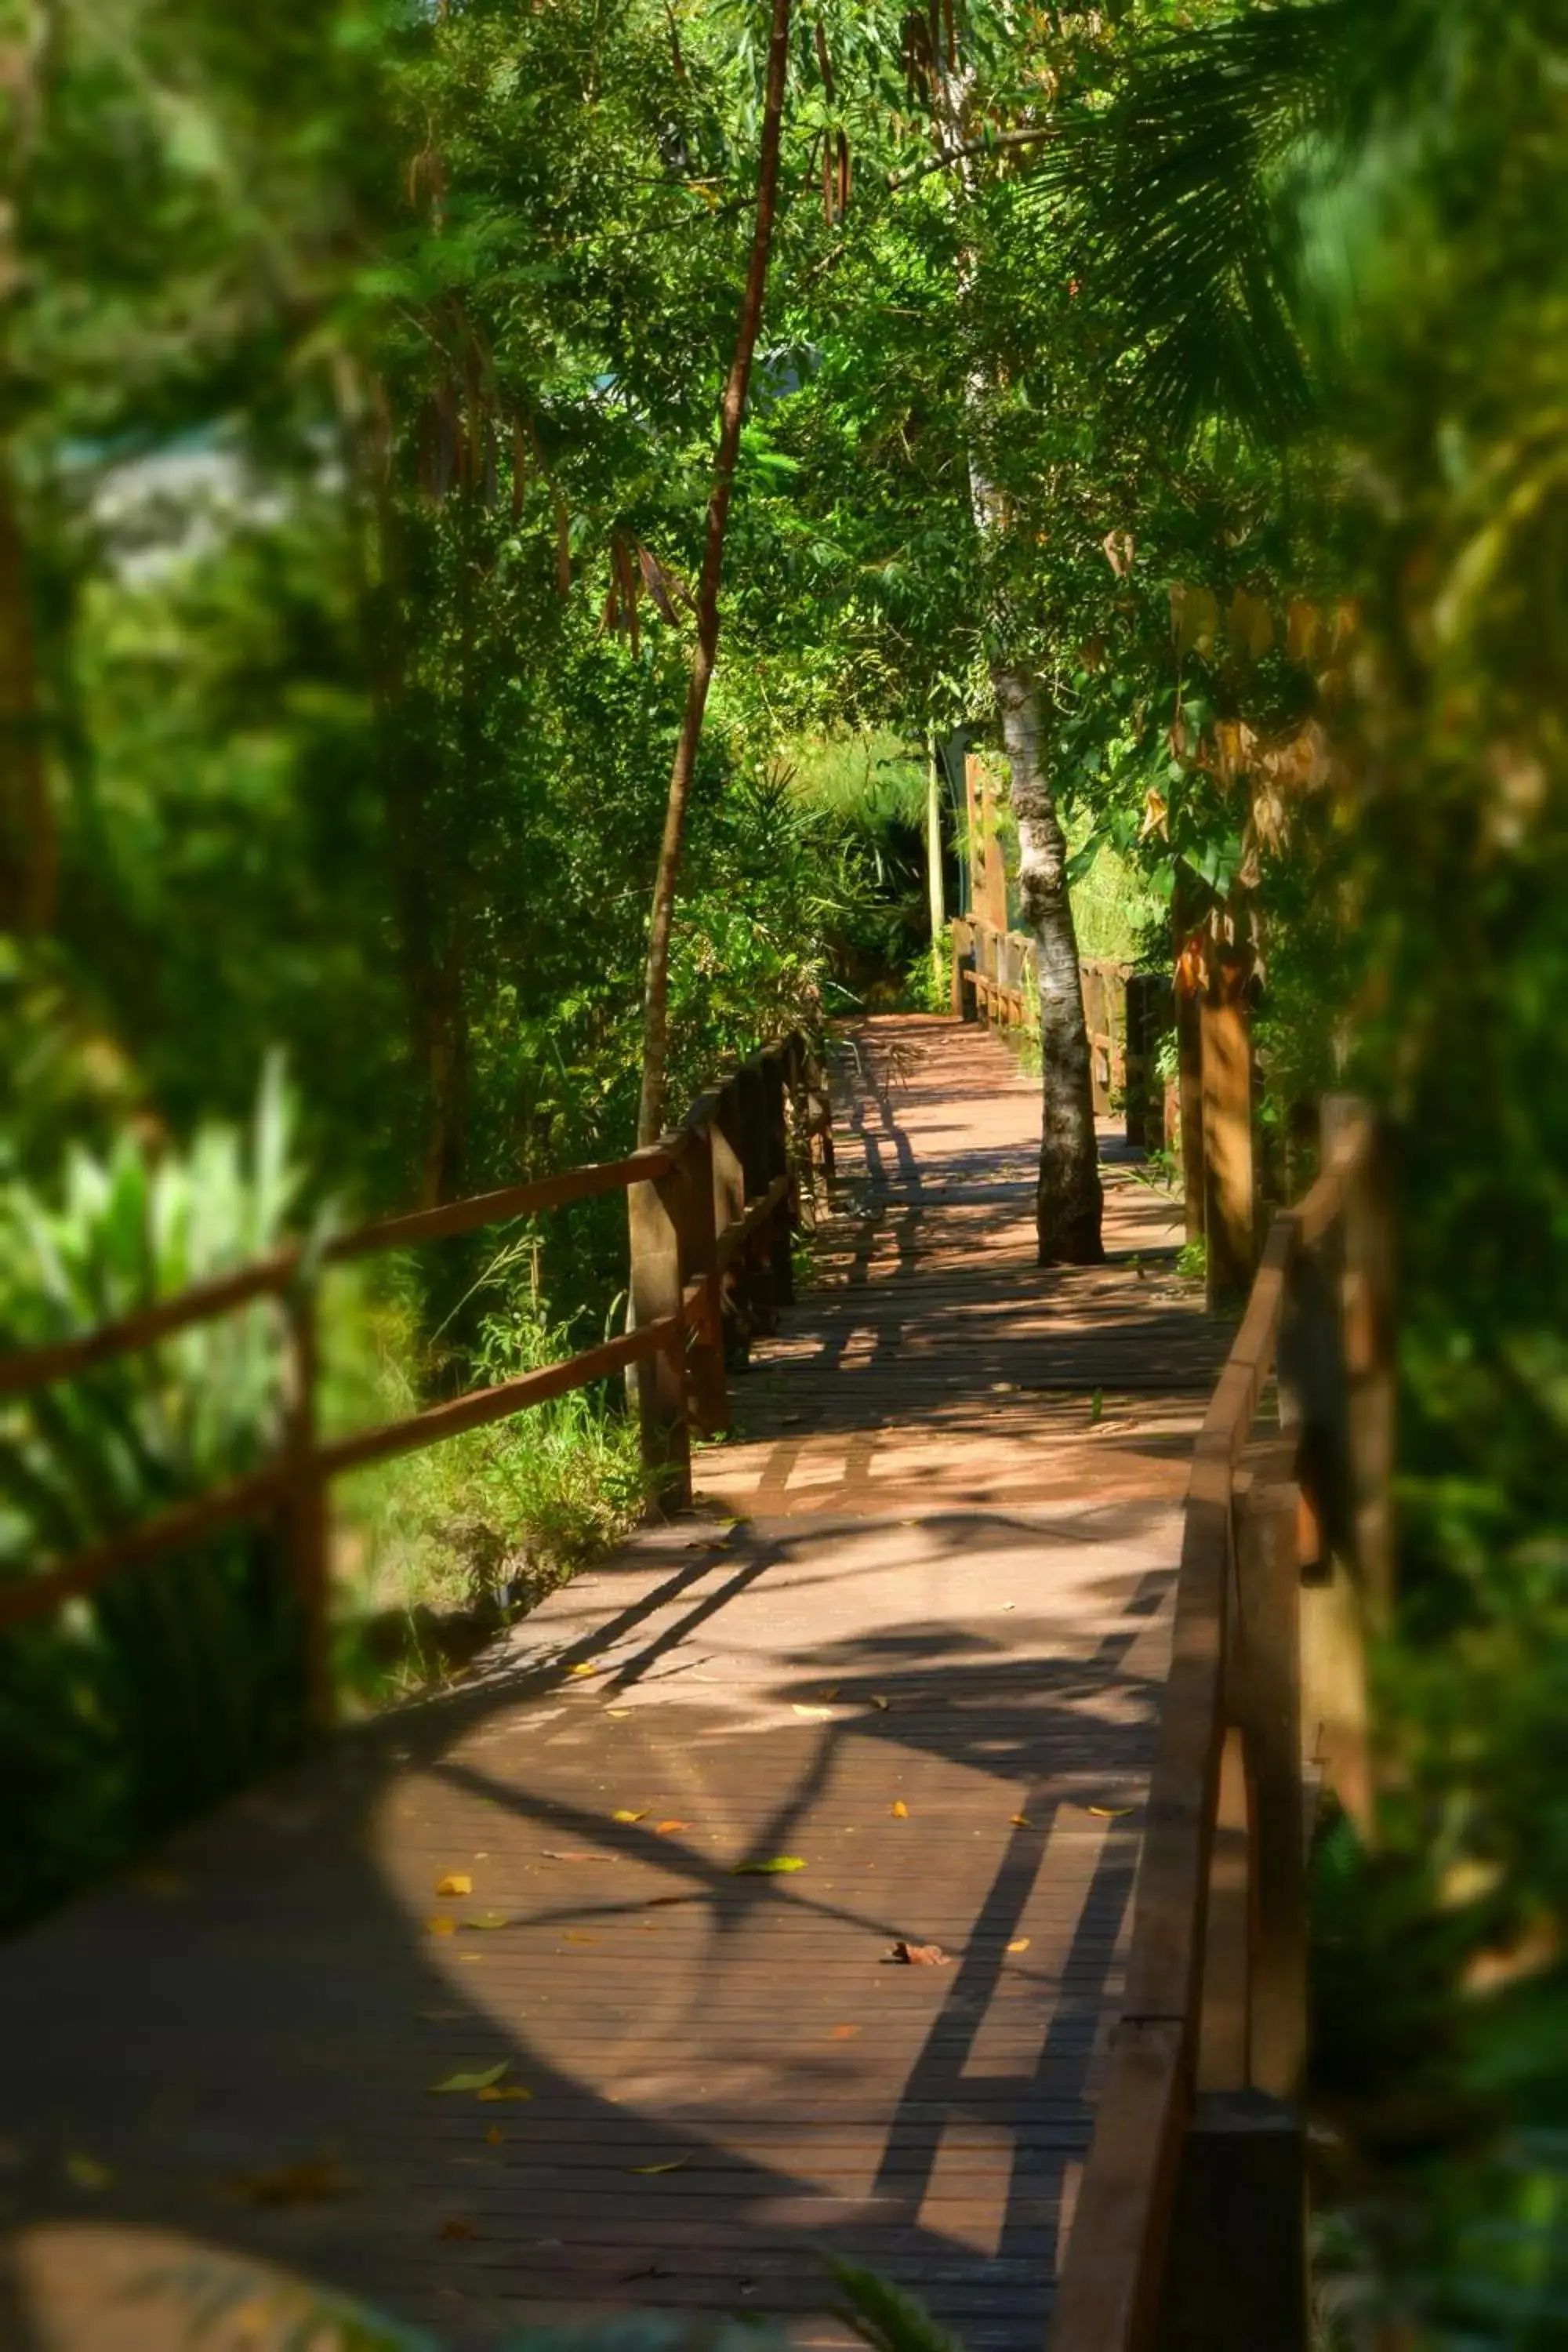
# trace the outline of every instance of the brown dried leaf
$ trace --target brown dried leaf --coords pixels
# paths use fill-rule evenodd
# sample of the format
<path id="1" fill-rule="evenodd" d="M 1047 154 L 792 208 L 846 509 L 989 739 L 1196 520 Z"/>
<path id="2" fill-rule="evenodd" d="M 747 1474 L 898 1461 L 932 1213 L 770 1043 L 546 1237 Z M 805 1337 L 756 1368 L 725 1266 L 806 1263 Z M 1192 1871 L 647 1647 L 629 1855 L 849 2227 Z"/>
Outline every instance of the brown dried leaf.
<path id="1" fill-rule="evenodd" d="M 360 2186 L 358 2180 L 331 2156 L 321 2156 L 270 2168 L 248 2171 L 230 2176 L 222 2185 L 233 2194 L 261 2206 L 283 2207 L 323 2201 L 353 2193 Z"/>
<path id="2" fill-rule="evenodd" d="M 895 1964 L 940 1967 L 952 1965 L 952 1958 L 939 1944 L 913 1944 L 905 1939 L 898 1939 L 885 1956 L 885 1964 Z"/>

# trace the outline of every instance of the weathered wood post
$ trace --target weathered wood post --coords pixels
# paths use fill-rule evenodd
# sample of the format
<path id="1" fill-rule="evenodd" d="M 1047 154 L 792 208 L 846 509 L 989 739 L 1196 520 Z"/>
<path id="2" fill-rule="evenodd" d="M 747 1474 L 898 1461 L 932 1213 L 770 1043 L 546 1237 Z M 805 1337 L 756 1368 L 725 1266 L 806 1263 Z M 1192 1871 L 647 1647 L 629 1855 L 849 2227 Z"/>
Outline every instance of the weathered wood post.
<path id="1" fill-rule="evenodd" d="M 730 1414 L 724 1356 L 721 1286 L 717 1247 L 717 1178 L 713 1126 L 718 1097 L 709 1093 L 693 1108 L 684 1126 L 688 1143 L 677 1172 L 679 1181 L 677 1209 L 678 1241 L 683 1285 L 701 1284 L 701 1319 L 689 1349 L 687 1364 L 692 1414 L 701 1433 L 711 1438 L 729 1426 Z"/>
<path id="2" fill-rule="evenodd" d="M 297 1276 L 285 1296 L 288 1391 L 285 1444 L 292 1470 L 283 1514 L 286 1556 L 300 1622 L 302 1683 L 306 1722 L 313 1731 L 329 1729 L 335 1714 L 331 1657 L 330 1598 L 330 1496 L 327 1483 L 316 1466 L 319 1358 L 319 1307 L 314 1282 Z"/>
<path id="3" fill-rule="evenodd" d="M 761 1058 L 763 1083 L 768 1187 L 782 1185 L 781 1196 L 766 1223 L 775 1301 L 780 1307 L 794 1302 L 793 1244 L 796 1223 L 794 1174 L 791 1167 L 786 1105 L 786 1045 L 779 1043 L 765 1049 Z"/>
<path id="4" fill-rule="evenodd" d="M 733 1075 L 718 1092 L 710 1132 L 713 1164 L 714 1220 L 717 1234 L 721 1236 L 742 1218 L 745 1204 L 745 1181 L 742 1145 L 743 1126 L 739 1082 Z M 752 1326 L 752 1287 L 750 1264 L 744 1251 L 731 1250 L 721 1270 L 723 1354 L 727 1370 L 743 1368 L 749 1352 Z"/>
<path id="5" fill-rule="evenodd" d="M 1226 1763 L 1239 1762 L 1237 1802 L 1222 1789 L 1215 1870 L 1230 1824 L 1244 1831 L 1245 1878 L 1240 1898 L 1211 1909 L 1198 2084 L 1184 2140 L 1155 2335 L 1158 2352 L 1305 2352 L 1310 2336 L 1306 2242 L 1306 2140 L 1300 2097 L 1305 2046 L 1305 1893 L 1296 1663 L 1297 1607 L 1296 1496 L 1286 1454 L 1276 1448 L 1259 1467 L 1238 1477 L 1234 1518 L 1237 1612 L 1227 1648 L 1225 1713 L 1233 1728 Z M 1239 1937 L 1243 1949 L 1217 1951 L 1216 1940 Z"/>
<path id="6" fill-rule="evenodd" d="M 808 1045 L 805 1048 L 804 1062 L 805 1090 L 808 1116 L 813 1127 L 812 1144 L 819 1149 L 821 1171 L 825 1180 L 830 1183 L 835 1174 L 836 1166 L 831 1118 L 831 1100 L 826 1072 L 816 1051 Z"/>
<path id="7" fill-rule="evenodd" d="M 1307 2020 L 1307 1929 L 1300 1678 L 1300 1566 L 1298 1550 L 1299 1497 L 1287 1448 L 1278 1450 L 1243 1498 L 1239 1529 L 1237 1639 L 1230 1702 L 1243 1738 L 1251 1806 L 1252 1940 L 1248 2075 L 1252 2087 L 1287 2102 L 1300 2101 L 1304 2081 Z"/>
<path id="8" fill-rule="evenodd" d="M 678 1320 L 673 1341 L 636 1365 L 642 1460 L 659 1482 L 656 1507 L 666 1511 L 686 1506 L 690 1500 L 689 1436 L 687 1419 L 684 1350 L 685 1319 L 679 1241 L 681 1169 L 679 1158 L 675 1168 L 664 1175 L 630 1185 L 627 1193 L 633 1326 L 637 1330 L 668 1316 Z M 660 1148 L 683 1147 L 684 1137 L 667 1137 Z"/>
<path id="9" fill-rule="evenodd" d="M 1373 1123 L 1369 1108 L 1356 1097 L 1334 1094 L 1324 1097 L 1321 1114 L 1321 1156 L 1325 1166 L 1340 1144 L 1360 1139 L 1363 1150 L 1346 1196 L 1342 1270 L 1342 1307 L 1345 1369 L 1348 1379 L 1353 1558 L 1372 1625 L 1384 1627 L 1392 1612 L 1394 1580 L 1393 1478 L 1395 1438 L 1394 1251 L 1385 1137 Z"/>
<path id="10" fill-rule="evenodd" d="M 1179 871 L 1172 903 L 1173 953 L 1173 978 L 1177 1052 L 1180 1150 L 1183 1173 L 1185 1239 L 1190 1244 L 1203 1237 L 1205 1208 L 1201 1001 L 1205 959 L 1200 935 L 1191 929 Z"/>
<path id="11" fill-rule="evenodd" d="M 964 971 L 973 970 L 973 931 L 969 923 L 962 918 L 954 918 L 950 925 L 951 972 L 950 1013 L 953 1019 L 963 1021 L 974 1018 L 974 1007 L 970 1000 L 972 992 L 964 989 Z"/>
<path id="12" fill-rule="evenodd" d="M 748 1208 L 766 1190 L 770 1176 L 771 1154 L 766 1083 L 761 1056 L 753 1055 L 741 1066 L 735 1076 L 740 1109 L 739 1144 Z M 753 1331 L 766 1335 L 776 1331 L 778 1324 L 775 1271 L 769 1233 L 760 1230 L 749 1236 L 745 1251 L 749 1310 Z"/>
<path id="13" fill-rule="evenodd" d="M 1207 1301 L 1211 1311 L 1234 1307 L 1246 1298 L 1256 1268 L 1257 1250 L 1252 1115 L 1252 1060 L 1244 966 L 1215 957 L 1200 1003 L 1204 1192 Z"/>

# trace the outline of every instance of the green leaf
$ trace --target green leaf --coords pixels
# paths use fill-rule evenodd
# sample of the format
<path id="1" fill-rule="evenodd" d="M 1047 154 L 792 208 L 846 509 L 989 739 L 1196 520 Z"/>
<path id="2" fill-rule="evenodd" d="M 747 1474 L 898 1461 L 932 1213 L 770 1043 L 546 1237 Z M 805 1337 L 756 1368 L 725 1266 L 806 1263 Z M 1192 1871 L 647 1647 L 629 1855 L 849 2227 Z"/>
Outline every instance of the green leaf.
<path id="1" fill-rule="evenodd" d="M 496 2085 L 508 2072 L 510 2061 L 503 2061 L 492 2067 L 479 2072 L 458 2072 L 427 2088 L 433 2094 L 476 2093 Z"/>

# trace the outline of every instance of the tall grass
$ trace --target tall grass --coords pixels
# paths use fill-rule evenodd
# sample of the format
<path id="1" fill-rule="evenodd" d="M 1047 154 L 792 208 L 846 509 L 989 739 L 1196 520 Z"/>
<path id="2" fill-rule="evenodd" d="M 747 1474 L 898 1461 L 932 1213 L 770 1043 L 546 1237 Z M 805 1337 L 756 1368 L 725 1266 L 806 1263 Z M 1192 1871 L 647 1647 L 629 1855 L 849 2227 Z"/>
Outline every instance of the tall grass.
<path id="1" fill-rule="evenodd" d="M 600 1381 L 346 1481 L 338 1495 L 339 1571 L 345 1627 L 341 1651 L 343 1675 L 363 1696 L 408 1686 L 444 1664 L 444 1622 L 468 1616 L 479 1634 L 525 1612 L 582 1564 L 610 1547 L 648 1507 L 655 1486 L 640 1458 L 637 1430 L 619 1384 Z M 480 1281 L 493 1302 L 479 1321 L 477 1337 L 444 1371 L 475 1387 L 553 1363 L 600 1335 L 550 1319 L 531 1284 L 515 1279 L 526 1245 L 502 1253 Z M 396 1417 L 415 1410 L 443 1375 L 441 1337 L 421 1339 L 416 1294 L 397 1285 L 363 1317 L 359 1329 L 374 1353 L 368 1370 L 377 1417 Z"/>

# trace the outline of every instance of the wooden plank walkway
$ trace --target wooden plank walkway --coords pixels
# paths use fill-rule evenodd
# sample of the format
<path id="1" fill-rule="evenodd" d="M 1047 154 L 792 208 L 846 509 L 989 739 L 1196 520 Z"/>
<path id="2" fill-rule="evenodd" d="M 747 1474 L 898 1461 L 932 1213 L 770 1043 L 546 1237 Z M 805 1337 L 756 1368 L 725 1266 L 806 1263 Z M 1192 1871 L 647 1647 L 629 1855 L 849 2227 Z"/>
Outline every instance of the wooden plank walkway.
<path id="1" fill-rule="evenodd" d="M 1166 1642 L 1188 1447 L 1225 1345 L 1170 1273 L 1173 1212 L 1107 1149 L 1109 1265 L 1042 1273 L 1031 1262 L 1037 1090 L 991 1034 L 920 1017 L 867 1024 L 839 1076 L 840 1210 L 818 1236 L 819 1280 L 736 1387 L 741 1440 L 699 1457 L 703 1517 L 648 1531 L 537 1610 L 462 1687 L 342 1738 L 329 1757 L 199 1825 L 151 1870 L 93 1895 L 0 1953 L 0 2192 L 8 2230 L 0 2271 L 0 2343 L 19 2352 L 163 2352 L 190 2260 L 247 2259 L 364 2296 L 459 2346 L 486 2346 L 520 2321 L 631 2304 L 782 2313 L 803 2343 L 835 2343 L 822 2249 L 885 2268 L 984 2352 L 1037 2352 L 1117 1982 Z M 207 2340 L 256 2352 L 271 2339 L 255 2310 Z M 430 2088 L 506 2063 L 500 2099 Z M 897 1939 L 944 1947 L 949 1966 L 890 1962 Z M 449 1872 L 471 1878 L 471 1896 L 437 1896 Z M 799 1870 L 736 1874 L 787 1855 Z"/>

